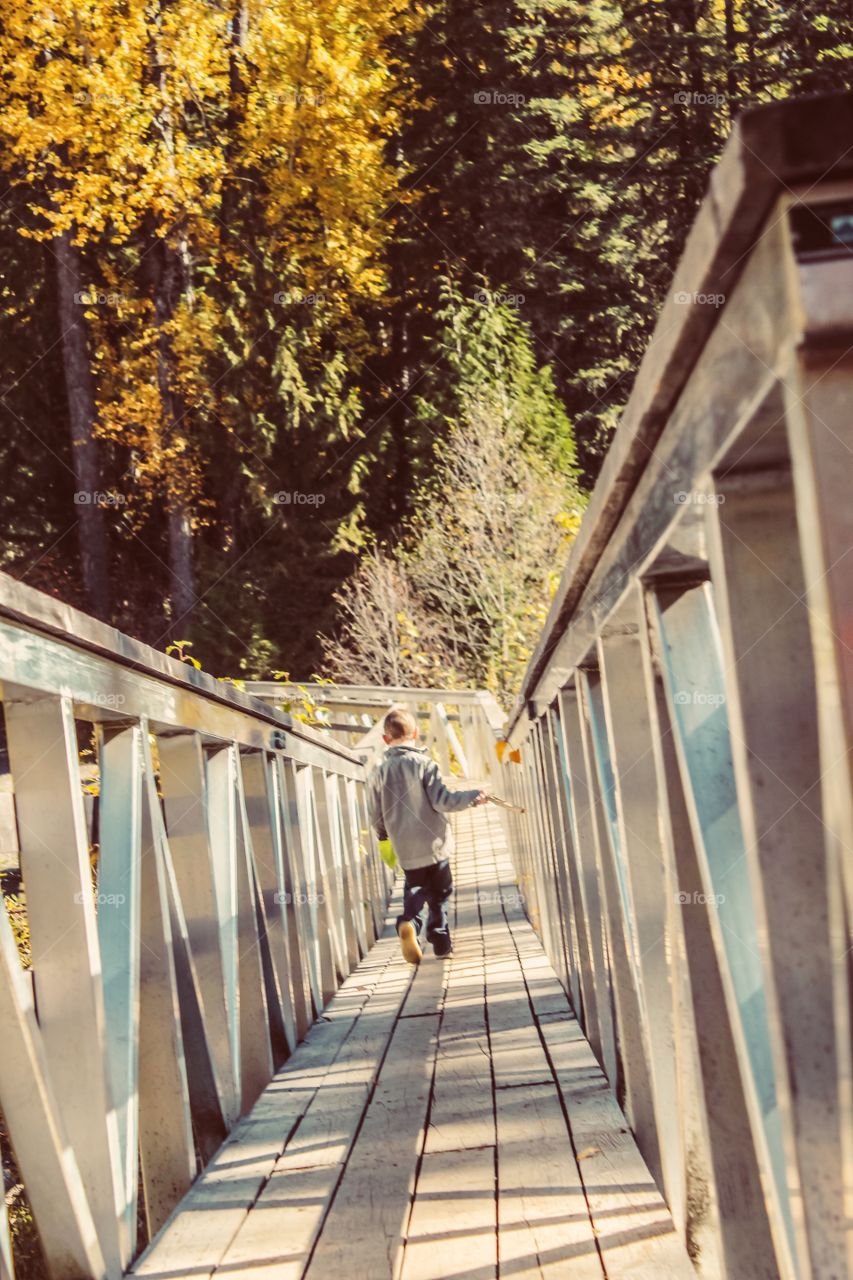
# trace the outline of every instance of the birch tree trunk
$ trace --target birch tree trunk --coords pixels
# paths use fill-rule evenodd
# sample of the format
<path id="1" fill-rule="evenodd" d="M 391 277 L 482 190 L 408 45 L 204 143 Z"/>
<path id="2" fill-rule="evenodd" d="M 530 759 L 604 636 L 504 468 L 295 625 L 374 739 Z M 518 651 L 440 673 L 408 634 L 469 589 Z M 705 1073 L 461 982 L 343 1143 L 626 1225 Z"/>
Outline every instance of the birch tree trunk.
<path id="1" fill-rule="evenodd" d="M 90 361 L 85 308 L 78 299 L 85 287 L 79 250 L 73 241 L 73 232 L 68 230 L 56 237 L 50 247 L 55 260 L 59 325 L 71 439 L 82 575 L 89 609 L 98 617 L 108 620 L 110 608 L 107 533 L 104 510 L 99 501 L 102 485 L 95 428 L 96 412 L 94 385 Z"/>
<path id="2" fill-rule="evenodd" d="M 176 357 L 169 325 L 175 314 L 186 285 L 186 265 L 180 248 L 162 237 L 156 251 L 157 271 L 154 295 L 155 313 L 158 330 L 157 372 L 163 418 L 164 439 L 168 447 L 173 445 L 182 429 L 185 407 L 177 388 Z M 170 580 L 171 628 L 174 639 L 191 622 L 197 601 L 193 557 L 193 538 L 191 512 L 184 478 L 179 470 L 172 476 L 166 477 L 165 489 Z"/>

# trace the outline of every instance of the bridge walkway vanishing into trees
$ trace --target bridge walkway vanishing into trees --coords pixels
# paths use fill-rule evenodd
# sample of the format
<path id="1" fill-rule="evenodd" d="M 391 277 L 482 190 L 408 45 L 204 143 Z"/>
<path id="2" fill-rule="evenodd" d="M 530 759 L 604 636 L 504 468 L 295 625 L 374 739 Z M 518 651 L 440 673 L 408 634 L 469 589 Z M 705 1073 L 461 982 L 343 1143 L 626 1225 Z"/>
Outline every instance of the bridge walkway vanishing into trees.
<path id="1" fill-rule="evenodd" d="M 830 95 L 746 113 L 713 176 L 510 718 L 483 691 L 251 686 L 219 681 L 0 574 L 0 877 L 0 1112 L 7 1193 L 0 1216 L 0 1274 L 27 1280 L 34 1219 L 48 1274 L 56 1280 L 221 1275 L 408 1277 L 697 1275 L 708 1280 L 841 1280 L 853 1272 L 853 1069 L 850 974 L 853 902 L 853 110 L 851 95 Z M 366 819 L 365 784 L 385 707 L 400 699 L 411 705 L 442 768 L 483 783 L 517 807 L 459 816 L 457 949 L 451 961 L 406 968 L 388 926 L 396 888 Z M 308 727 L 288 705 L 309 695 L 327 705 L 327 728 Z"/>

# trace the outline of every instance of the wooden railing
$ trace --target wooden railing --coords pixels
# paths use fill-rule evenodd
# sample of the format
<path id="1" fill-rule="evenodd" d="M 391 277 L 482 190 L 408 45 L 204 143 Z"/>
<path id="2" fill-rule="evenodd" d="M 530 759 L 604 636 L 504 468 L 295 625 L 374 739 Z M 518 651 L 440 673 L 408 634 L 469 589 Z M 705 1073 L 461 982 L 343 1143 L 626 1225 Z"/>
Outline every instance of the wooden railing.
<path id="1" fill-rule="evenodd" d="M 0 576 L 0 668 L 7 767 L 4 778 L 0 863 L 18 931 L 0 905 L 0 1105 L 20 1177 L 31 1205 L 49 1272 L 54 1277 L 119 1277 L 255 1099 L 382 927 L 391 876 L 377 852 L 365 811 L 364 764 L 354 752 L 264 703 Z M 5 1204 L 0 1214 L 2 1274 L 13 1271 Z"/>
<path id="2" fill-rule="evenodd" d="M 414 714 L 419 725 L 421 743 L 433 754 L 446 773 L 455 768 L 464 777 L 485 781 L 491 777 L 497 765 L 495 747 L 505 730 L 505 716 L 492 695 L 483 691 L 468 689 L 440 689 L 339 685 L 310 682 L 300 685 L 271 682 L 247 682 L 245 690 L 275 706 L 308 708 L 310 713 L 319 717 L 333 737 L 349 746 L 370 766 L 382 749 L 382 718 L 391 705 L 404 706 Z"/>
<path id="3" fill-rule="evenodd" d="M 699 1275 L 744 1280 L 852 1275 L 853 1101 L 851 1086 L 850 922 L 853 918 L 853 161 L 853 104 L 848 94 L 770 107 L 745 114 L 715 172 L 527 675 L 508 736 L 523 758 L 515 793 L 529 813 L 514 820 L 513 848 L 528 907 L 692 1252 Z"/>

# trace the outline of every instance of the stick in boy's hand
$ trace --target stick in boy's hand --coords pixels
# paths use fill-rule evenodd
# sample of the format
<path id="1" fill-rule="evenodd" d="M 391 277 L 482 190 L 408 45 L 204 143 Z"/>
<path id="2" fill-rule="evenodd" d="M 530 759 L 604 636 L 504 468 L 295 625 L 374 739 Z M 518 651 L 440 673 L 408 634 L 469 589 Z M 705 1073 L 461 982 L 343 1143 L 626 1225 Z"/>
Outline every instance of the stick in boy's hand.
<path id="1" fill-rule="evenodd" d="M 524 808 L 511 803 L 501 798 L 494 795 L 488 794 L 485 799 L 499 806 L 515 812 L 522 813 L 527 812 Z"/>

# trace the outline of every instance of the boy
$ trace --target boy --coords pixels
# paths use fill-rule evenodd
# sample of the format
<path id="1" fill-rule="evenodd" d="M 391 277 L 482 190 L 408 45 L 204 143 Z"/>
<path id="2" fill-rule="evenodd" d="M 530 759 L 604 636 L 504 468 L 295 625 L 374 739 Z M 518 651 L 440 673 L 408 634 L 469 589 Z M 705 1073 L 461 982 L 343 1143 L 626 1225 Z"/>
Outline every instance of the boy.
<path id="1" fill-rule="evenodd" d="M 369 816 L 380 840 L 390 838 L 405 877 L 403 911 L 395 923 L 406 961 L 417 965 L 423 956 L 419 940 L 422 907 L 428 906 L 426 937 L 439 957 L 448 956 L 453 949 L 447 921 L 447 903 L 453 888 L 449 859 L 453 849 L 452 830 L 446 814 L 487 802 L 487 795 L 481 790 L 449 791 L 436 764 L 417 742 L 419 732 L 416 717 L 404 707 L 394 706 L 386 714 L 383 725 L 386 754 L 370 775 L 368 790 Z"/>

